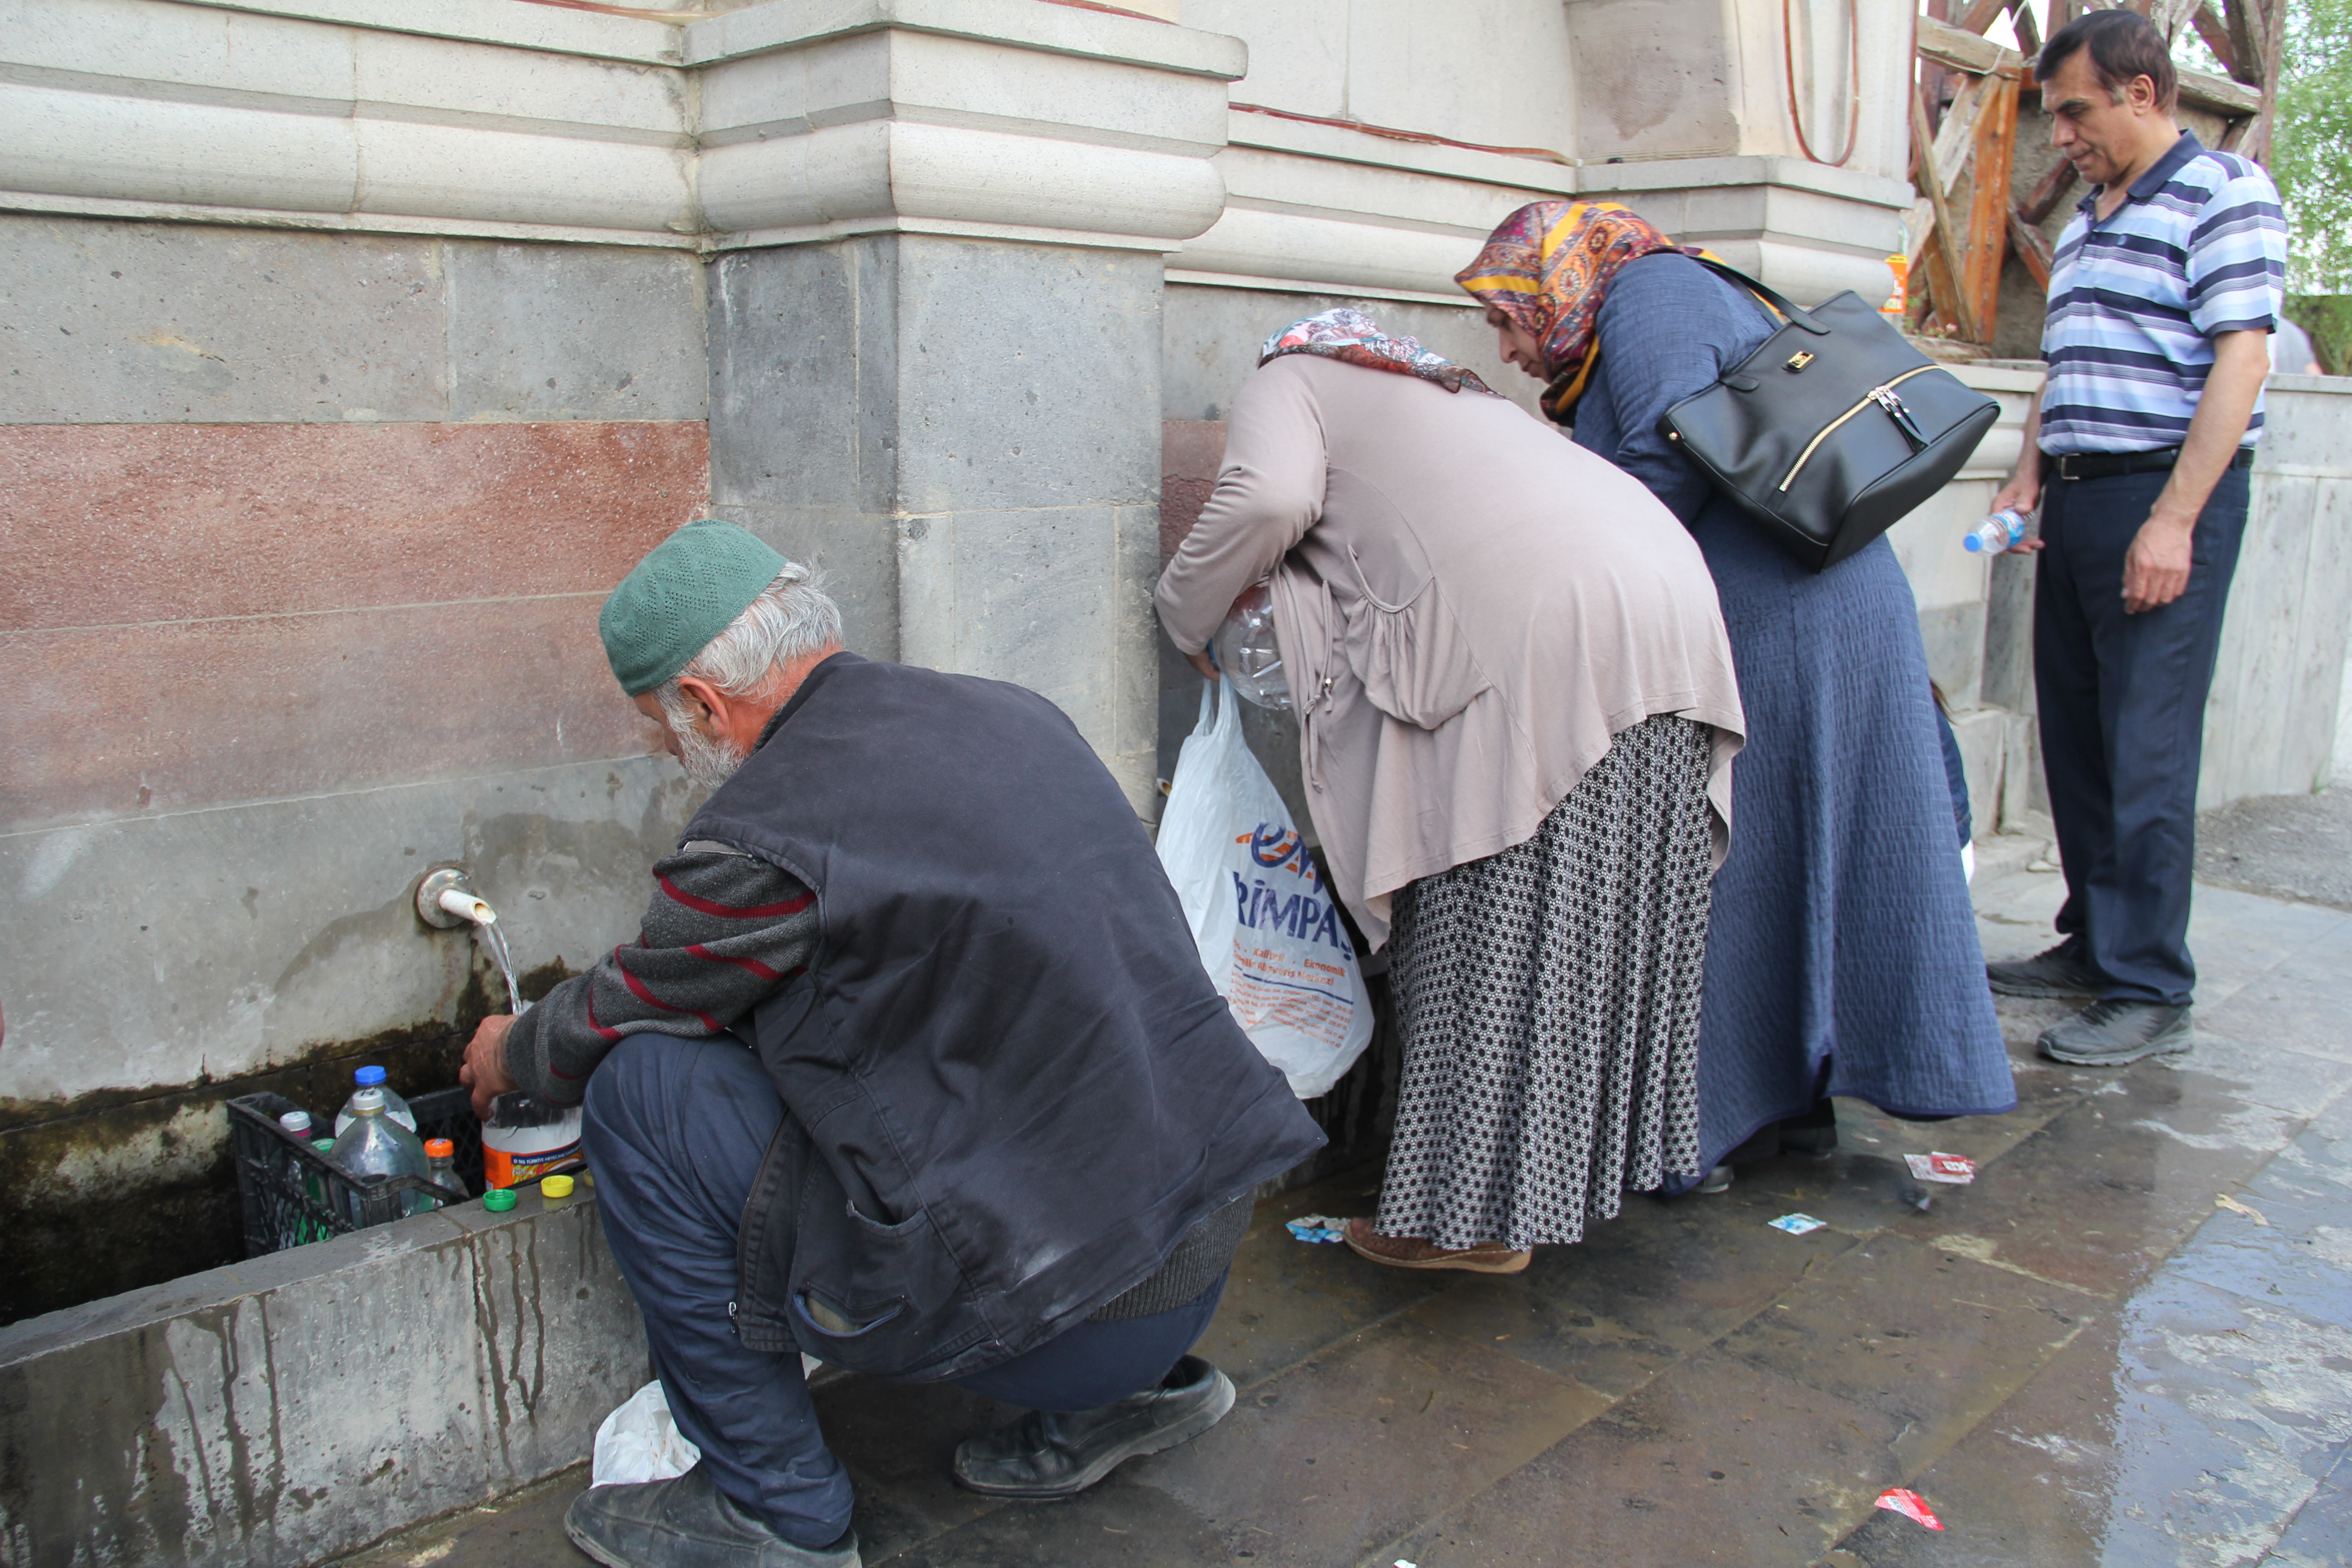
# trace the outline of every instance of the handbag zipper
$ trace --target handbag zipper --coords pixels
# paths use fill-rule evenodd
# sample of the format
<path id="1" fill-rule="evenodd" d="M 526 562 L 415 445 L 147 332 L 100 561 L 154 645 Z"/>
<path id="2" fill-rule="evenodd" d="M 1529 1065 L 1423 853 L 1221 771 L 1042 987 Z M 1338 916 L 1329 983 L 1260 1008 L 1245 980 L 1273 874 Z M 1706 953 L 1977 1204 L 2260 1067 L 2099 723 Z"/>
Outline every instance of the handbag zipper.
<path id="1" fill-rule="evenodd" d="M 1776 489 L 1784 494 L 1821 445 L 1845 423 L 1874 405 L 1885 407 L 1890 403 L 1894 405 L 1886 410 L 1895 417 L 1895 409 L 1902 406 L 1891 389 L 1917 374 L 1940 367 L 1932 363 L 1916 367 L 1871 390 L 1862 400 L 1819 432 L 1802 451 L 1796 462 Z"/>

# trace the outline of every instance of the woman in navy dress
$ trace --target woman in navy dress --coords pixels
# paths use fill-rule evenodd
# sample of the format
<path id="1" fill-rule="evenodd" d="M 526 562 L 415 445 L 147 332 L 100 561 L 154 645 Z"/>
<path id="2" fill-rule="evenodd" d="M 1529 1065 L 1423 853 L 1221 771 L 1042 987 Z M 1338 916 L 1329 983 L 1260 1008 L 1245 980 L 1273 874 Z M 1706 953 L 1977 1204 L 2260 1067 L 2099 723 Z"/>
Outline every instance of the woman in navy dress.
<path id="1" fill-rule="evenodd" d="M 1712 385 L 1775 330 L 1767 310 L 1622 205 L 1547 201 L 1518 209 L 1457 279 L 1486 306 L 1507 360 L 1548 383 L 1542 406 L 1579 443 L 1634 475 L 1689 527 L 1715 576 L 1750 735 L 1735 764 L 1731 853 L 1717 875 L 1704 976 L 1699 1052 L 1700 1144 L 1710 1191 L 1727 1184 L 1730 1163 L 1791 1149 L 1825 1155 L 1836 1141 L 1829 1096 L 1858 1097 L 1902 1118 L 2005 1112 L 2017 1103 L 1954 839 L 1955 807 L 1913 595 L 1885 538 L 1817 574 L 1777 544 L 1665 437 L 1660 418 L 1675 404 Z"/>

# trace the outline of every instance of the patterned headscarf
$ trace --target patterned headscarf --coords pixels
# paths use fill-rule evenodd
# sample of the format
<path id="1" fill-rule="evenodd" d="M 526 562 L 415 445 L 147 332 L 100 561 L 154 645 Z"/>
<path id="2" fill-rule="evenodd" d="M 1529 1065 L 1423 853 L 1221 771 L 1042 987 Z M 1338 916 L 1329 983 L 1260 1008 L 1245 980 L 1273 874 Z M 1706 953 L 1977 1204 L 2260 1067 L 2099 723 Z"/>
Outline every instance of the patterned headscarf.
<path id="1" fill-rule="evenodd" d="M 1414 375 L 1457 392 L 1466 386 L 1484 392 L 1493 392 L 1475 374 L 1424 348 L 1413 337 L 1389 337 L 1367 314 L 1349 307 L 1339 307 L 1295 322 L 1266 339 L 1261 349 L 1260 366 L 1286 353 L 1311 353 L 1381 370 Z"/>
<path id="2" fill-rule="evenodd" d="M 1456 281 L 1481 302 L 1497 309 L 1538 341 L 1549 383 L 1541 402 L 1545 412 L 1556 421 L 1564 421 L 1585 388 L 1597 356 L 1592 352 L 1595 324 L 1606 289 L 1616 271 L 1632 259 L 1661 252 L 1701 255 L 1697 247 L 1679 247 L 1660 230 L 1619 204 L 1546 200 L 1521 206 L 1496 229 L 1474 263 L 1456 275 Z"/>

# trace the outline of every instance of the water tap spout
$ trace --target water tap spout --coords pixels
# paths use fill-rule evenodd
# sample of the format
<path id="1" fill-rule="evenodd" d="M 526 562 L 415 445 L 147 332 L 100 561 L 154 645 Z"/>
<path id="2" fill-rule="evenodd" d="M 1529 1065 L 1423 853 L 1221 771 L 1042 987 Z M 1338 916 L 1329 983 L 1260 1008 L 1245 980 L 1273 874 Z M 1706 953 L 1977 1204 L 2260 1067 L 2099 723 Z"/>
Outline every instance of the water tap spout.
<path id="1" fill-rule="evenodd" d="M 446 931 L 471 924 L 478 943 L 495 963 L 505 984 L 511 1010 L 518 1016 L 529 1008 L 520 994 L 505 934 L 499 925 L 496 910 L 472 889 L 462 868 L 445 866 L 428 872 L 417 884 L 414 900 L 419 918 L 431 927 Z"/>
<path id="2" fill-rule="evenodd" d="M 462 868 L 444 867 L 427 873 L 418 883 L 414 899 L 419 918 L 431 927 L 446 930 L 468 923 L 480 927 L 491 926 L 497 920 L 495 910 L 473 891 Z"/>
<path id="3" fill-rule="evenodd" d="M 454 888 L 443 890 L 436 900 L 440 909 L 478 926 L 487 926 L 494 923 L 497 918 L 495 911 L 485 900 L 470 893 Z"/>

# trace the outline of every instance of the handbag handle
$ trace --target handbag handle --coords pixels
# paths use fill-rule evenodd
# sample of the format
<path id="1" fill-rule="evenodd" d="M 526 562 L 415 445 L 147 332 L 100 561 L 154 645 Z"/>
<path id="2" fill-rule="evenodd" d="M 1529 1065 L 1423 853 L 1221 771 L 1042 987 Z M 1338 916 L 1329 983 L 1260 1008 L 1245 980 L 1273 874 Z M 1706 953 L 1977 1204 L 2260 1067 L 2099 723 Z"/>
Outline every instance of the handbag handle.
<path id="1" fill-rule="evenodd" d="M 1708 257 L 1697 256 L 1691 258 L 1718 275 L 1744 288 L 1769 304 L 1790 321 L 1816 335 L 1831 335 L 1832 329 L 1821 324 L 1810 314 L 1762 282 L 1736 268 Z"/>

